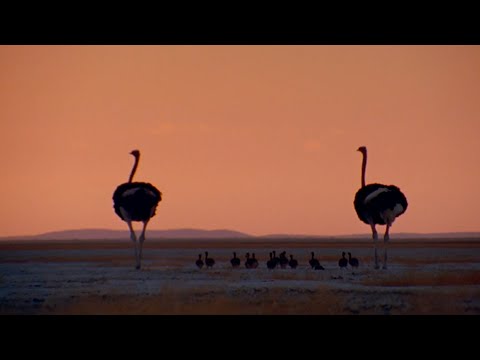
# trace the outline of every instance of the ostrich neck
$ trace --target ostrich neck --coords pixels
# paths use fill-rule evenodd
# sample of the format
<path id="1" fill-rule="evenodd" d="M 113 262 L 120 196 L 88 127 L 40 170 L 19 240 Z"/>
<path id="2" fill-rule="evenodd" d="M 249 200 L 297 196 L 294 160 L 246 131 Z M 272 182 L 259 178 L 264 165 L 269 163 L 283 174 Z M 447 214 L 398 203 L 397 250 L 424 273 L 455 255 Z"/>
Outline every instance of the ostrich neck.
<path id="1" fill-rule="evenodd" d="M 365 175 L 366 171 L 367 157 L 367 153 L 365 152 L 363 153 L 362 168 L 361 181 L 362 187 L 365 187 Z"/>
<path id="2" fill-rule="evenodd" d="M 138 166 L 139 160 L 139 156 L 137 157 L 135 157 L 135 161 L 134 165 L 130 174 L 129 181 L 127 182 L 131 183 L 133 179 L 135 173 Z"/>

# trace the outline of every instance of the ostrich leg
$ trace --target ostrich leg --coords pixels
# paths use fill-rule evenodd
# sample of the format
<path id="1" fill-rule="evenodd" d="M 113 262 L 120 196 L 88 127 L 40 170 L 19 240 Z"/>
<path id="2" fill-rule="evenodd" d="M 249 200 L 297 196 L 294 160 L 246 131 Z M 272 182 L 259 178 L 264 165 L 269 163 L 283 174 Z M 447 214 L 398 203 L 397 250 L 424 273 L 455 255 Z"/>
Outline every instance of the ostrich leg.
<path id="1" fill-rule="evenodd" d="M 372 237 L 374 241 L 374 251 L 375 265 L 375 269 L 379 269 L 378 260 L 377 250 L 378 234 L 375 227 L 375 224 L 371 223 L 372 235 Z"/>
<path id="2" fill-rule="evenodd" d="M 387 269 L 387 251 L 389 239 L 389 231 L 391 224 L 388 224 L 387 222 L 386 229 L 384 236 L 384 263 L 382 268 L 385 269 Z"/>
<path id="3" fill-rule="evenodd" d="M 143 242 L 144 244 L 145 239 L 145 235 L 146 229 L 148 222 L 149 221 L 144 221 L 143 223 L 143 227 L 142 232 L 139 238 L 139 268 L 140 266 L 140 262 L 142 258 Z"/>
<path id="4" fill-rule="evenodd" d="M 136 236 L 132 226 L 132 222 L 130 221 L 127 222 L 130 232 L 130 237 L 134 244 L 134 250 L 136 265 L 136 269 L 139 269 L 140 267 L 139 259 L 138 255 L 137 246 Z"/>

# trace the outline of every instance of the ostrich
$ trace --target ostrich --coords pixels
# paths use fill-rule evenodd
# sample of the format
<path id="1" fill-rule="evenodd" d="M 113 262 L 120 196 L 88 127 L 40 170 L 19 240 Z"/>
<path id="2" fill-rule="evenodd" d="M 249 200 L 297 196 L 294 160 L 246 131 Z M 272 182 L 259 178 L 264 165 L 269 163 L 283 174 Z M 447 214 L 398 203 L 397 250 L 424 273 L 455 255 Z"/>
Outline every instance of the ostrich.
<path id="1" fill-rule="evenodd" d="M 285 269 L 287 266 L 289 262 L 288 258 L 286 256 L 286 251 L 283 251 L 280 255 L 279 260 L 280 258 L 280 265 L 282 269 Z"/>
<path id="2" fill-rule="evenodd" d="M 199 269 L 201 269 L 203 267 L 204 263 L 201 258 L 202 256 L 202 254 L 199 254 L 198 257 L 197 261 L 196 259 L 196 264 Z"/>
<path id="3" fill-rule="evenodd" d="M 272 251 L 273 255 L 273 259 L 272 260 L 274 261 L 275 265 L 276 266 L 280 264 L 280 258 L 276 256 L 276 251 L 274 251 L 276 250 Z"/>
<path id="4" fill-rule="evenodd" d="M 244 262 L 246 268 L 251 268 L 251 261 L 249 252 L 247 252 L 245 256 L 246 259 L 245 264 Z"/>
<path id="5" fill-rule="evenodd" d="M 269 269 L 273 269 L 275 268 L 277 264 L 276 261 L 274 261 L 272 254 L 272 252 L 269 253 L 270 260 L 267 261 L 267 268 Z"/>
<path id="6" fill-rule="evenodd" d="M 309 263 L 312 269 L 313 269 L 318 265 L 320 265 L 319 260 L 314 258 L 314 253 L 312 250 L 311 255 L 311 260 L 310 258 Z"/>
<path id="7" fill-rule="evenodd" d="M 145 240 L 145 233 L 148 222 L 155 215 L 158 204 L 161 200 L 162 193 L 152 184 L 143 182 L 132 182 L 135 173 L 139 163 L 140 153 L 138 150 L 133 150 L 130 154 L 134 156 L 135 160 L 128 182 L 122 184 L 117 187 L 113 195 L 114 208 L 115 212 L 123 221 L 127 222 L 130 232 L 130 237 L 134 244 L 136 265 L 136 269 L 140 269 L 141 265 L 142 253 L 143 244 Z M 143 222 L 143 229 L 139 238 L 138 249 L 137 246 L 136 236 L 132 226 L 132 221 L 139 221 Z"/>
<path id="8" fill-rule="evenodd" d="M 212 258 L 208 258 L 208 253 L 206 250 L 205 255 L 205 263 L 208 269 L 209 267 L 211 268 L 215 264 L 215 260 Z"/>
<path id="9" fill-rule="evenodd" d="M 258 266 L 258 262 L 255 258 L 253 253 L 251 258 L 250 255 L 250 254 L 248 251 L 245 256 L 246 257 L 245 266 L 245 267 L 249 269 L 254 268 L 255 268 Z"/>
<path id="10" fill-rule="evenodd" d="M 357 258 L 353 258 L 352 259 L 351 254 L 352 253 L 348 252 L 348 256 L 349 256 L 348 262 L 353 269 L 358 268 L 359 264 L 359 260 Z"/>
<path id="11" fill-rule="evenodd" d="M 236 258 L 236 252 L 233 252 L 233 257 L 230 261 L 233 268 L 238 268 L 240 265 L 240 260 L 237 256 Z"/>
<path id="12" fill-rule="evenodd" d="M 257 259 L 255 257 L 255 253 L 252 253 L 252 257 L 251 260 L 252 262 L 251 267 L 253 268 L 257 268 L 259 264 Z"/>
<path id="13" fill-rule="evenodd" d="M 292 254 L 290 254 L 290 260 L 288 264 L 289 264 L 289 265 L 292 269 L 296 269 L 298 265 L 298 261 L 295 259 L 294 259 Z"/>
<path id="14" fill-rule="evenodd" d="M 384 237 L 384 260 L 383 269 L 387 269 L 387 250 L 389 238 L 389 230 L 396 218 L 403 214 L 407 209 L 408 205 L 406 197 L 397 186 L 376 183 L 365 185 L 365 176 L 367 160 L 367 149 L 364 145 L 356 149 L 363 154 L 361 181 L 361 188 L 357 191 L 354 201 L 354 207 L 360 220 L 367 224 L 371 227 L 374 244 L 375 270 L 379 268 L 378 262 L 377 249 L 378 234 L 375 227 L 377 225 L 386 225 Z"/>
<path id="15" fill-rule="evenodd" d="M 342 257 L 339 259 L 338 264 L 340 268 L 346 268 L 348 264 L 348 261 L 345 257 L 345 252 L 342 252 Z"/>

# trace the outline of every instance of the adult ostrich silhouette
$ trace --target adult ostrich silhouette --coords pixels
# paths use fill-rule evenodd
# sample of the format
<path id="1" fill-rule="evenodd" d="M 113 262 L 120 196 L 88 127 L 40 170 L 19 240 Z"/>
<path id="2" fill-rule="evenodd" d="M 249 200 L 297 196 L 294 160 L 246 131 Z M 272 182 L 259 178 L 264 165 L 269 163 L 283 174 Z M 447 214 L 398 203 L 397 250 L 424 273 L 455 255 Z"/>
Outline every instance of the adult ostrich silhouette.
<path id="1" fill-rule="evenodd" d="M 128 182 L 122 184 L 117 187 L 113 195 L 114 208 L 115 212 L 122 220 L 126 222 L 129 228 L 131 240 L 134 242 L 136 269 L 140 269 L 141 265 L 142 252 L 143 244 L 145 240 L 145 234 L 147 225 L 150 219 L 155 215 L 158 204 L 161 200 L 161 193 L 156 187 L 149 183 L 141 182 L 132 182 L 134 176 L 139 163 L 140 153 L 138 150 L 133 150 L 130 154 L 134 156 L 135 160 Z M 138 247 L 137 246 L 136 236 L 131 223 L 135 221 L 143 223 L 143 229 L 139 238 Z"/>
<path id="2" fill-rule="evenodd" d="M 379 268 L 378 262 L 377 249 L 378 234 L 376 230 L 376 225 L 386 225 L 384 237 L 384 259 L 383 268 L 387 269 L 387 250 L 389 238 L 389 230 L 396 218 L 400 216 L 407 210 L 408 204 L 406 197 L 397 186 L 391 185 L 385 185 L 377 183 L 365 185 L 365 176 L 367 160 L 367 149 L 364 145 L 356 150 L 361 152 L 363 156 L 361 179 L 361 188 L 357 191 L 354 201 L 354 207 L 360 220 L 367 224 L 371 227 L 374 244 L 375 270 Z"/>

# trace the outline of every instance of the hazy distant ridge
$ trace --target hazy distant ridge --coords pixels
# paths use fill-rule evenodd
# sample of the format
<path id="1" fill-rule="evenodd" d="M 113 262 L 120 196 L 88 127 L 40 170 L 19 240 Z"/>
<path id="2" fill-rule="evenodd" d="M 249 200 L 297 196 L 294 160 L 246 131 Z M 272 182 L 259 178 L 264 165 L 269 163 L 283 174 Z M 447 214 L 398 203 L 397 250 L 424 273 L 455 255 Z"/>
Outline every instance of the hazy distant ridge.
<path id="1" fill-rule="evenodd" d="M 393 235 L 391 235 L 391 239 L 426 239 L 465 238 L 480 238 L 480 232 L 447 232 L 445 233 L 396 233 Z M 286 238 L 307 239 L 312 238 L 335 239 L 371 239 L 372 237 L 371 233 L 365 233 L 363 234 L 355 234 L 333 235 L 319 235 L 297 234 L 272 234 L 261 236 L 259 237 L 263 238 Z M 379 241 L 383 243 L 383 236 L 379 236 Z"/>
<path id="2" fill-rule="evenodd" d="M 350 238 L 365 239 L 370 239 L 372 235 L 368 233 L 362 234 L 332 235 L 287 234 L 270 234 L 259 236 L 255 236 L 245 233 L 237 231 L 225 229 L 207 230 L 187 228 L 181 229 L 153 230 L 147 230 L 147 239 L 177 238 L 178 239 L 242 239 L 251 238 L 265 239 L 272 238 L 287 238 L 304 239 L 313 238 L 336 239 L 346 239 Z M 78 230 L 70 230 L 50 232 L 31 236 L 21 236 L 1 237 L 0 239 L 47 240 L 85 240 L 104 239 L 108 240 L 125 239 L 129 239 L 129 232 L 125 230 L 93 229 L 82 229 Z M 480 238 L 480 232 L 455 232 L 451 233 L 396 233 L 391 239 L 424 239 L 429 238 L 433 239 L 438 238 Z"/>
<path id="3" fill-rule="evenodd" d="M 22 236 L 10 237 L 8 238 L 28 239 L 51 240 L 71 240 L 75 239 L 82 240 L 105 239 L 109 240 L 130 238 L 129 230 L 90 229 L 81 229 L 79 230 L 70 230 L 50 232 L 42 234 L 30 236 Z M 147 239 L 162 238 L 224 238 L 248 238 L 252 235 L 236 231 L 219 229 L 220 230 L 212 230 L 190 229 L 186 228 L 184 229 L 156 230 L 147 230 Z"/>

